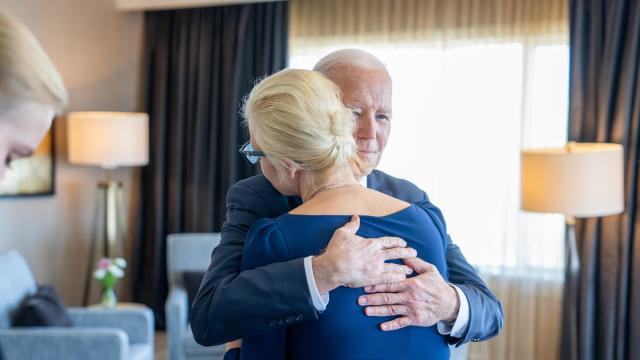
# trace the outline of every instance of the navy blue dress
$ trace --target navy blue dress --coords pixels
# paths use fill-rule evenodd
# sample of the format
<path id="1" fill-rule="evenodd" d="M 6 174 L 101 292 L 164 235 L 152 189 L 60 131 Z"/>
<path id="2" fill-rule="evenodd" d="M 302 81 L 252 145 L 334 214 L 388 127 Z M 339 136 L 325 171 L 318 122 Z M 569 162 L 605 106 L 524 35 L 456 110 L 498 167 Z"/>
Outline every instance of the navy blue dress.
<path id="1" fill-rule="evenodd" d="M 384 333 L 378 326 L 393 317 L 369 317 L 364 314 L 363 307 L 357 304 L 358 297 L 365 293 L 361 287 L 356 289 L 340 287 L 330 292 L 330 301 L 326 309 L 316 320 L 276 329 L 264 334 L 245 337 L 242 342 L 241 359 L 306 359 L 449 359 L 449 349 L 444 336 L 439 334 L 435 325 L 431 327 L 409 327 Z M 247 236 L 242 262 L 243 271 L 272 263 L 319 254 L 326 246 L 334 231 L 349 221 L 350 216 L 338 215 L 307 215 L 285 214 L 273 219 L 261 219 L 251 227 Z M 439 209 L 425 200 L 389 215 L 380 217 L 360 215 L 361 225 L 357 235 L 370 238 L 385 236 L 395 236 L 403 238 L 409 246 L 417 250 L 418 257 L 434 265 L 446 281 L 448 277 L 446 265 L 446 233 L 445 222 Z M 280 299 L 283 304 L 288 299 Z"/>

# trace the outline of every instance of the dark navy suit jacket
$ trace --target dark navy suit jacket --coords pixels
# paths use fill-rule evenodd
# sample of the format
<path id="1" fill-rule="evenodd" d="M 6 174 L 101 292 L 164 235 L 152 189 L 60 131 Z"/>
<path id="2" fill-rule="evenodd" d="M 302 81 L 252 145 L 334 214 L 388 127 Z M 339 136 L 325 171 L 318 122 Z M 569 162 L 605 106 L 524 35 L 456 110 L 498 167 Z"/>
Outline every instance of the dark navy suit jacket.
<path id="1" fill-rule="evenodd" d="M 221 243 L 213 251 L 211 261 L 191 310 L 190 321 L 195 340 L 202 345 L 209 346 L 216 345 L 251 335 L 263 333 L 269 329 L 287 326 L 298 323 L 317 319 L 318 315 L 312 302 L 305 275 L 303 258 L 277 263 L 241 272 L 242 255 L 246 236 L 251 225 L 261 218 L 274 218 L 287 212 L 301 203 L 300 198 L 283 196 L 260 174 L 240 181 L 233 185 L 227 193 L 227 218 L 223 226 Z M 459 287 L 465 294 L 469 302 L 469 323 L 463 338 L 447 338 L 450 344 L 460 344 L 470 341 L 478 341 L 487 339 L 498 334 L 503 325 L 503 311 L 500 303 L 464 257 L 459 248 L 447 237 L 447 266 L 449 270 L 449 282 Z M 410 203 L 428 200 L 426 193 L 408 181 L 392 177 L 375 169 L 367 178 L 368 187 Z"/>

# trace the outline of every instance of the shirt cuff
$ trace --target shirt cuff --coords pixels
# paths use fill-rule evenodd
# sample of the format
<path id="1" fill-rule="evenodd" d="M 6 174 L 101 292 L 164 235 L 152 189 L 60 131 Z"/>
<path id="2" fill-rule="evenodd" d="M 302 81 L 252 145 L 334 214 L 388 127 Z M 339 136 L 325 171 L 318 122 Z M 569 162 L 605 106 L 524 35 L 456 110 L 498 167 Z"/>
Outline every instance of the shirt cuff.
<path id="1" fill-rule="evenodd" d="M 456 320 L 452 326 L 447 325 L 443 322 L 438 322 L 437 325 L 438 332 L 442 335 L 449 335 L 458 338 L 462 338 L 467 328 L 469 320 L 469 305 L 468 300 L 466 296 L 462 290 L 454 284 L 450 284 L 456 291 L 458 295 L 460 304 L 459 309 Z"/>
<path id="2" fill-rule="evenodd" d="M 312 301 L 315 308 L 318 312 L 323 312 L 326 308 L 329 302 L 329 293 L 320 294 L 318 289 L 313 275 L 312 260 L 313 256 L 309 256 L 304 258 L 304 262 L 305 274 L 309 291 L 311 295 Z"/>

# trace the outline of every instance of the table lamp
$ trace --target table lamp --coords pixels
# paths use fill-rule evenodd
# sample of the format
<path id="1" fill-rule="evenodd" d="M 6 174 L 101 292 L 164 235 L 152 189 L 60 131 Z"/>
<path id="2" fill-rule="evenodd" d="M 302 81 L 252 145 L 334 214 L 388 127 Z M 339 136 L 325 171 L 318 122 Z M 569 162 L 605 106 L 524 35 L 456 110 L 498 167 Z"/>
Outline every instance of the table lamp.
<path id="1" fill-rule="evenodd" d="M 97 238 L 101 237 L 99 223 L 101 207 L 104 221 L 103 244 L 102 256 L 113 257 L 117 255 L 116 251 L 119 244 L 124 250 L 124 235 L 126 227 L 123 213 L 122 198 L 122 184 L 113 178 L 113 170 L 120 167 L 142 166 L 148 164 L 149 152 L 149 122 L 148 115 L 143 113 L 119 112 L 72 112 L 67 115 L 68 139 L 68 155 L 70 164 L 97 166 L 106 170 L 106 180 L 98 182 L 98 203 L 96 207 L 94 226 L 94 232 L 91 243 L 87 269 L 87 276 L 85 284 L 84 302 L 87 306 L 91 281 L 92 268 L 95 262 L 95 255 Z"/>
<path id="2" fill-rule="evenodd" d="M 578 296 L 577 279 L 580 268 L 580 262 L 576 244 L 575 227 L 575 218 L 599 217 L 618 214 L 624 211 L 623 149 L 621 145 L 606 143 L 581 143 L 569 142 L 565 147 L 557 148 L 523 150 L 521 156 L 521 208 L 526 211 L 563 214 L 565 218 L 565 242 L 566 260 L 563 314 L 563 324 L 571 333 L 572 342 L 577 339 L 577 313 L 571 308 Z"/>

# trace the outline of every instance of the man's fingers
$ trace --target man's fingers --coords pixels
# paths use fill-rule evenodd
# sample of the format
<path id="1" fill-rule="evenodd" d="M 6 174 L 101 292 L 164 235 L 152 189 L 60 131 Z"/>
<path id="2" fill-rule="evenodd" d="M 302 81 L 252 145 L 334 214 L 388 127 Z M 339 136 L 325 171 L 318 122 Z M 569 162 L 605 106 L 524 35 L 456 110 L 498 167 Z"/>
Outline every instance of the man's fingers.
<path id="1" fill-rule="evenodd" d="M 380 282 L 383 283 L 398 282 L 402 281 L 406 279 L 406 275 L 402 272 L 390 271 L 386 271 L 381 274 L 380 278 Z"/>
<path id="2" fill-rule="evenodd" d="M 376 293 L 378 294 L 363 295 L 358 298 L 358 304 L 361 305 L 375 306 L 380 305 L 393 305 L 402 304 L 406 303 L 406 295 L 402 293 Z"/>
<path id="3" fill-rule="evenodd" d="M 382 237 L 380 238 L 374 239 L 379 242 L 381 247 L 381 249 L 402 248 L 406 247 L 406 241 L 400 238 L 396 237 Z"/>
<path id="4" fill-rule="evenodd" d="M 360 219 L 358 215 L 353 215 L 350 221 L 341 227 L 345 230 L 352 234 L 356 234 L 360 226 Z"/>
<path id="5" fill-rule="evenodd" d="M 384 260 L 399 259 L 405 259 L 412 258 L 417 256 L 417 252 L 415 249 L 406 247 L 394 247 L 396 248 L 386 249 L 381 251 L 383 256 Z"/>
<path id="6" fill-rule="evenodd" d="M 383 323 L 380 325 L 380 329 L 384 331 L 388 331 L 395 330 L 409 326 L 411 326 L 413 322 L 412 322 L 411 318 L 410 318 L 406 316 L 402 316 L 393 320 Z"/>
<path id="7" fill-rule="evenodd" d="M 365 314 L 368 316 L 380 317 L 387 316 L 391 316 L 406 315 L 410 309 L 404 305 L 387 305 L 385 306 L 367 306 L 365 309 Z"/>
<path id="8" fill-rule="evenodd" d="M 383 264 L 384 268 L 384 272 L 393 272 L 406 275 L 409 275 L 413 273 L 413 270 L 409 267 L 405 265 L 401 265 L 393 263 L 385 263 Z"/>
<path id="9" fill-rule="evenodd" d="M 369 286 L 364 287 L 365 292 L 370 293 L 380 293 L 397 292 L 404 291 L 407 287 L 407 283 L 403 281 L 404 282 L 385 283 Z"/>
<path id="10" fill-rule="evenodd" d="M 412 268 L 416 273 L 421 274 L 434 269 L 436 268 L 430 263 L 426 262 L 419 258 L 415 257 L 411 258 L 404 258 L 403 261 L 406 265 Z"/>

